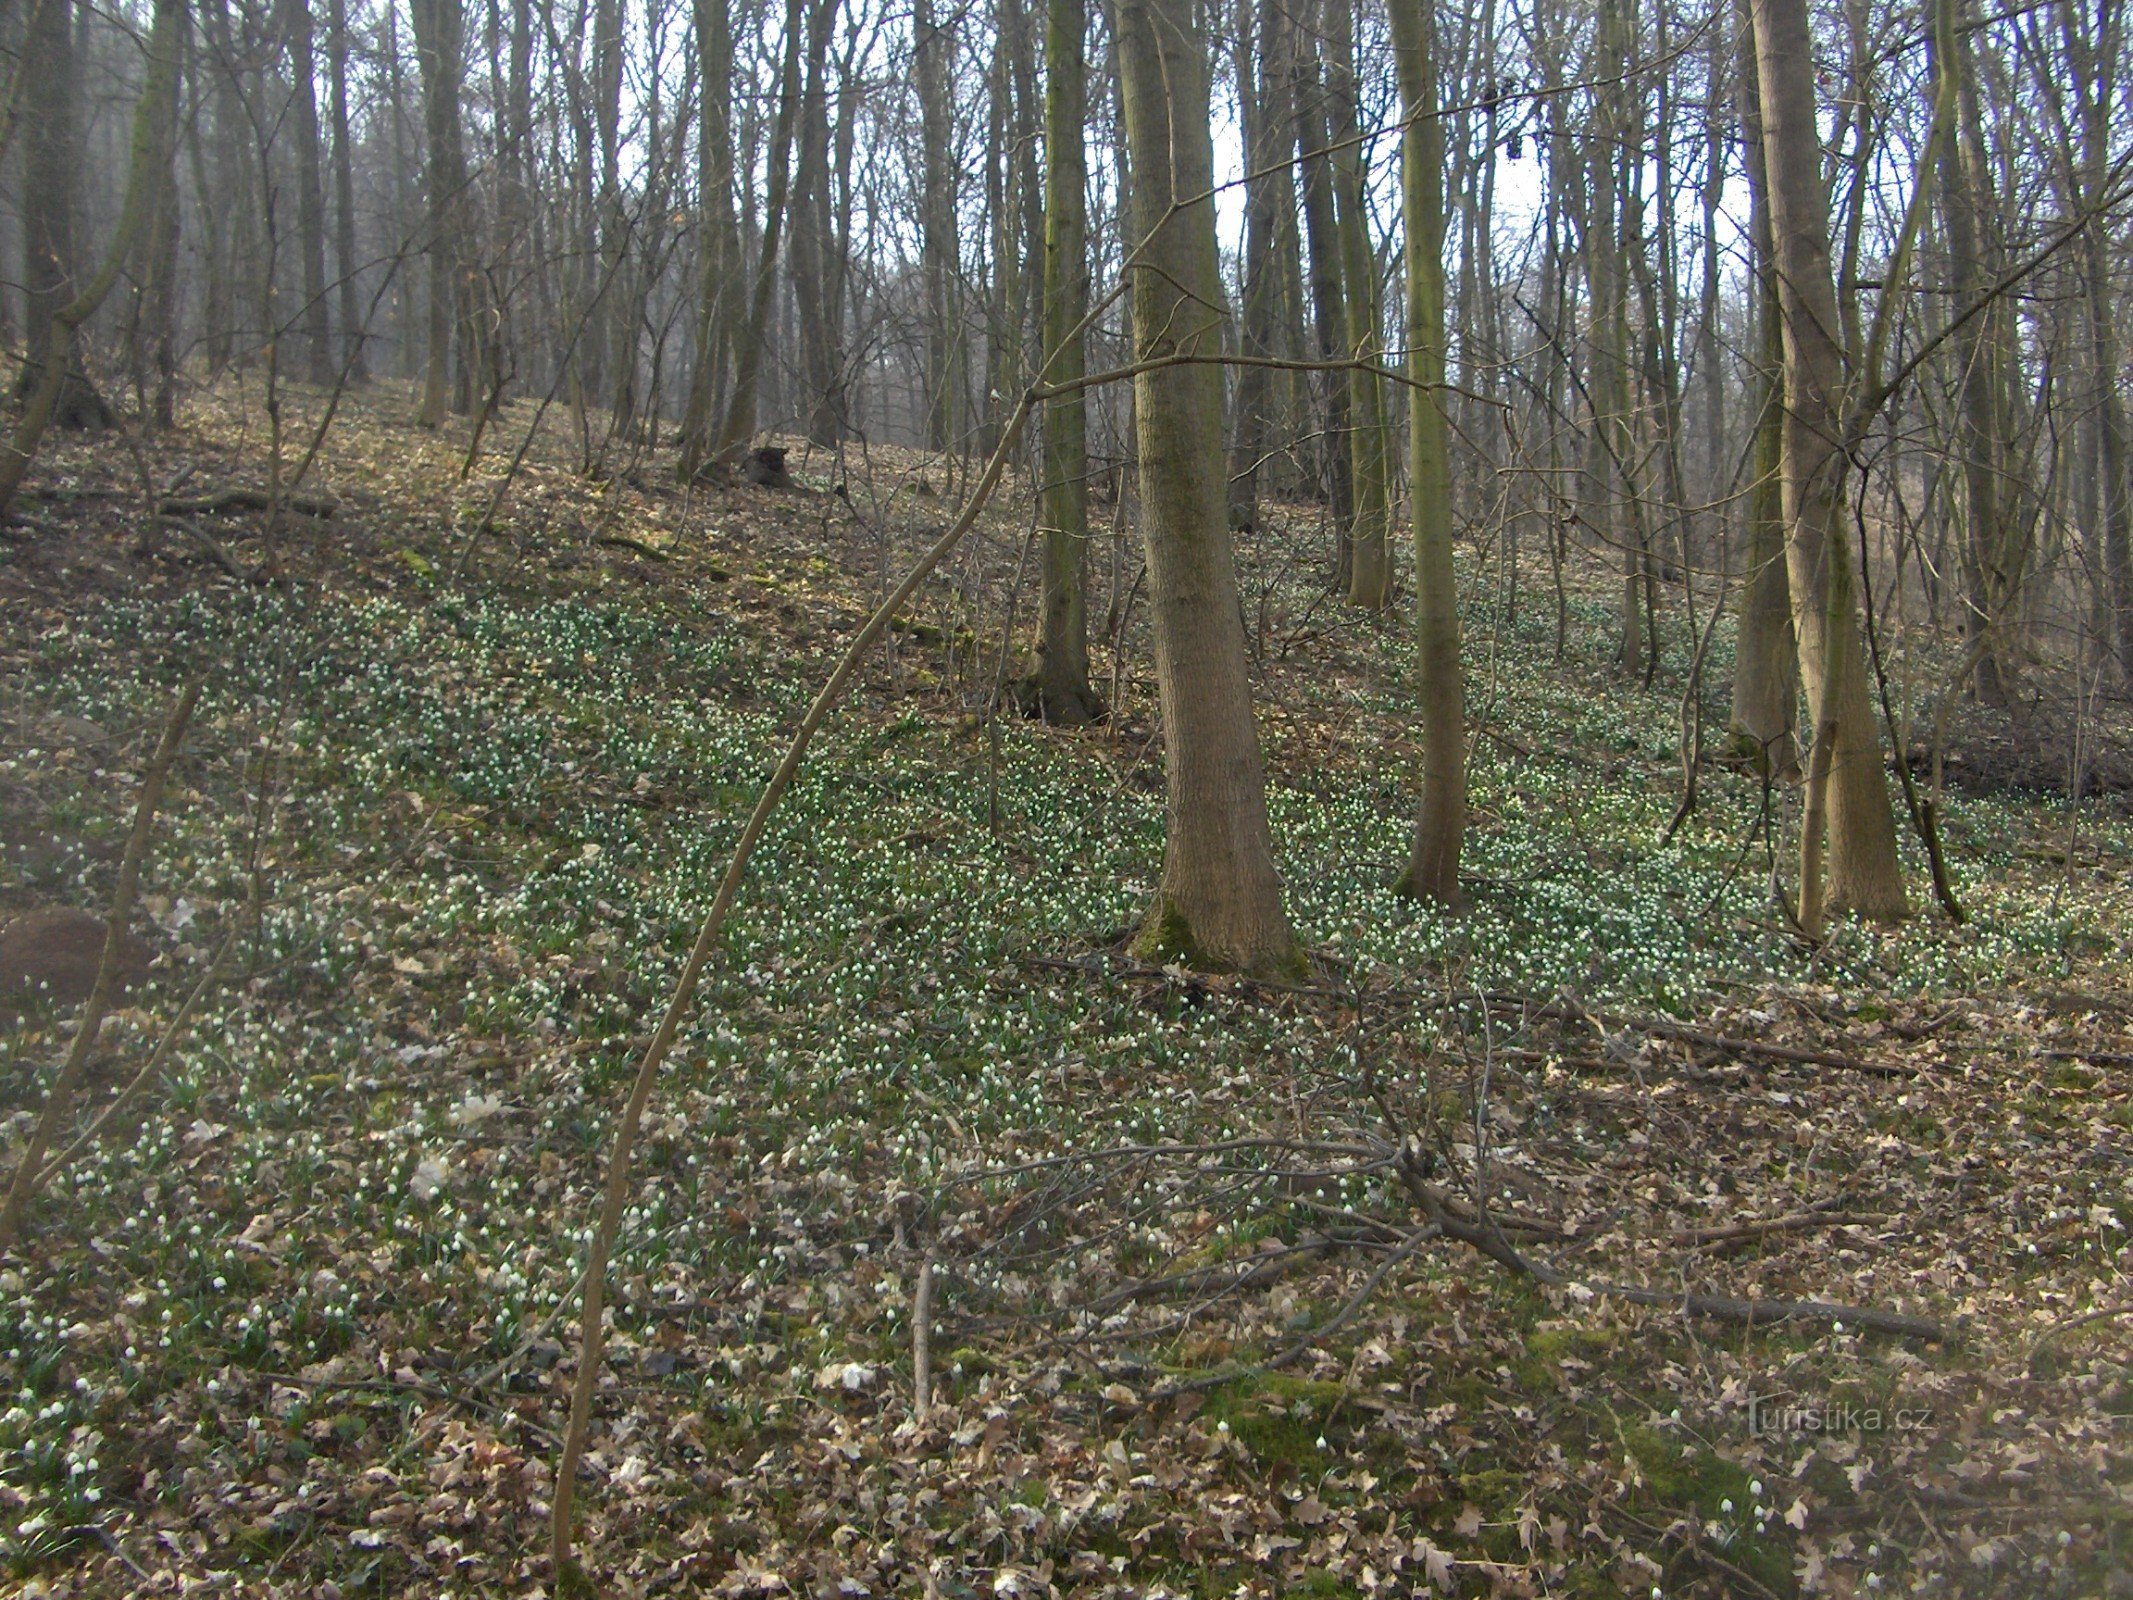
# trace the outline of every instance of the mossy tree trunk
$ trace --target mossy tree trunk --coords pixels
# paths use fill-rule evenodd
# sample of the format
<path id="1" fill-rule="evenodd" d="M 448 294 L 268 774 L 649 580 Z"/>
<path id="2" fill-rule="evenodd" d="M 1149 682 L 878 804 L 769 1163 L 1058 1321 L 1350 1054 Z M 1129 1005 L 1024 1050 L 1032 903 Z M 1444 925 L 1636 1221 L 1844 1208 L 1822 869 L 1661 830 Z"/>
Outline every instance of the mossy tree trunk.
<path id="1" fill-rule="evenodd" d="M 1253 722 L 1242 617 L 1226 519 L 1222 372 L 1217 365 L 1185 362 L 1139 372 L 1134 383 L 1151 619 L 1167 754 L 1167 836 L 1161 884 L 1135 947 L 1145 958 L 1270 977 L 1301 972 L 1302 954 L 1285 916 L 1273 860 L 1262 763 Z M 1133 176 L 1128 240 L 1140 243 L 1130 262 L 1135 361 L 1221 355 L 1224 313 L 1216 247 L 1209 107 L 1210 42 L 1192 0 L 1120 0 L 1117 15 L 1127 137 Z"/>

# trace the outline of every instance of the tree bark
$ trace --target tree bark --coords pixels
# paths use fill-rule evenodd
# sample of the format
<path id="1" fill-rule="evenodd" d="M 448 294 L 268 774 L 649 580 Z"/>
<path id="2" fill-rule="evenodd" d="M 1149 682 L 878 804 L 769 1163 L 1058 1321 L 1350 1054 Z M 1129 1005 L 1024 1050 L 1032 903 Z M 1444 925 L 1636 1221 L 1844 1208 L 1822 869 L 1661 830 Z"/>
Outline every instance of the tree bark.
<path id="1" fill-rule="evenodd" d="M 50 311 L 45 344 L 34 387 L 29 391 L 7 450 L 0 454 L 0 522 L 5 520 L 57 408 L 72 366 L 75 334 L 102 305 L 152 222 L 158 187 L 169 180 L 170 162 L 164 146 L 177 88 L 180 39 L 187 15 L 184 0 L 156 0 L 148 45 L 148 67 L 132 120 L 127 180 L 115 235 L 96 273 L 69 302 Z"/>
<path id="2" fill-rule="evenodd" d="M 363 383 L 369 378 L 364 350 L 365 332 L 357 294 L 358 261 L 355 210 L 353 153 L 348 85 L 348 40 L 346 22 L 346 0 L 329 0 L 328 50 L 335 201 L 335 245 L 341 348 L 338 354 L 350 383 Z"/>
<path id="3" fill-rule="evenodd" d="M 303 335 L 305 379 L 318 387 L 330 386 L 335 374 L 326 279 L 326 237 L 322 142 L 316 82 L 316 57 L 311 8 L 304 0 L 283 0 L 282 32 L 292 91 L 292 120 L 295 139 L 298 227 L 304 300 L 300 320 Z"/>
<path id="4" fill-rule="evenodd" d="M 838 0 L 816 0 L 810 13 L 805 81 L 792 200 L 791 274 L 798 318 L 809 438 L 818 445 L 833 446 L 844 438 L 847 426 L 841 376 L 843 352 L 830 295 L 829 176 L 830 141 L 827 74 L 830 42 L 838 10 Z"/>
<path id="5" fill-rule="evenodd" d="M 710 458 L 722 384 L 732 347 L 735 303 L 734 285 L 739 271 L 738 235 L 732 192 L 735 158 L 732 119 L 733 42 L 727 0 L 695 0 L 694 21 L 703 100 L 698 150 L 698 209 L 700 234 L 700 271 L 694 356 L 680 440 L 678 471 L 684 481 L 693 478 Z"/>
<path id="6" fill-rule="evenodd" d="M 1038 513 L 1043 543 L 1037 632 L 1033 665 L 1019 692 L 1024 710 L 1052 723 L 1077 727 L 1099 719 L 1105 709 L 1090 684 L 1083 560 L 1089 536 L 1086 392 L 1079 388 L 1046 401 L 1042 415 L 1042 458 Z M 1081 325 L 1087 313 L 1089 282 L 1087 235 L 1085 127 L 1087 115 L 1085 0 L 1049 0 L 1046 25 L 1045 226 L 1041 319 L 1046 378 L 1053 383 L 1072 383 L 1084 376 L 1086 340 Z"/>
<path id="7" fill-rule="evenodd" d="M 1279 353 L 1280 282 L 1276 249 L 1280 214 L 1295 211 L 1294 177 L 1281 156 L 1292 135 L 1293 115 L 1289 106 L 1293 24 L 1280 0 L 1239 0 L 1237 70 L 1244 125 L 1247 172 L 1242 348 L 1246 354 L 1266 359 Z M 1264 366 L 1245 366 L 1236 376 L 1235 417 L 1229 480 L 1230 520 L 1239 530 L 1257 527 L 1261 464 L 1270 451 L 1274 372 Z"/>
<path id="8" fill-rule="evenodd" d="M 466 178 L 460 119 L 460 94 L 464 35 L 461 0 L 410 0 L 423 93 L 426 150 L 428 286 L 424 382 L 417 423 L 429 429 L 441 426 L 453 400 L 451 364 L 460 299 L 461 211 Z"/>
<path id="9" fill-rule="evenodd" d="M 1344 357 L 1373 365 L 1381 359 L 1376 272 L 1365 207 L 1365 176 L 1356 95 L 1352 0 L 1326 0 L 1329 95 L 1335 148 L 1330 157 L 1344 292 Z M 1353 482 L 1352 565 L 1348 598 L 1351 604 L 1366 610 L 1382 610 L 1390 603 L 1392 588 L 1390 529 L 1390 449 L 1382 380 L 1376 371 L 1359 365 L 1347 372 Z"/>
<path id="10" fill-rule="evenodd" d="M 946 452 L 957 442 L 963 423 L 963 341 L 955 311 L 959 253 L 956 230 L 956 176 L 952 90 L 955 42 L 950 22 L 937 18 L 937 0 L 915 0 L 913 72 L 921 111 L 922 160 L 921 249 L 926 308 L 927 446 Z"/>
<path id="11" fill-rule="evenodd" d="M 1753 273 L 1751 293 L 1756 343 L 1748 368 L 1755 431 L 1750 482 L 1744 504 L 1744 562 L 1729 729 L 1738 750 L 1775 782 L 1798 775 L 1796 645 L 1793 637 L 1781 489 L 1783 414 L 1781 387 L 1784 353 L 1765 185 L 1751 181 L 1749 237 Z M 1762 172 L 1760 94 L 1746 0 L 1741 0 L 1739 96 L 1742 128 L 1750 173 Z"/>
<path id="12" fill-rule="evenodd" d="M 1244 631 L 1226 517 L 1221 370 L 1216 365 L 1179 364 L 1141 372 L 1134 381 L 1150 609 L 1167 752 L 1167 832 L 1162 881 L 1134 946 L 1146 959 L 1267 976 L 1294 976 L 1303 970 L 1303 956 L 1284 915 L 1273 859 L 1263 771 L 1247 681 Z M 1222 353 L 1222 295 L 1216 248 L 1208 85 L 1210 47 L 1191 0 L 1120 0 L 1117 11 L 1127 139 L 1132 161 L 1131 298 L 1136 361 Z"/>
<path id="13" fill-rule="evenodd" d="M 1302 215 L 1309 268 L 1309 293 L 1317 360 L 1343 360 L 1347 321 L 1339 237 L 1335 214 L 1324 79 L 1315 51 L 1300 47 L 1294 52 L 1296 140 L 1301 176 Z M 1327 372 L 1321 376 L 1323 407 L 1319 419 L 1320 490 L 1331 514 L 1336 538 L 1335 586 L 1345 593 L 1351 584 L 1353 569 L 1354 480 L 1348 383 L 1340 372 Z M 1315 25 L 1315 7 L 1305 25 Z"/>
<path id="14" fill-rule="evenodd" d="M 1466 816 L 1465 745 L 1458 600 L 1452 557 L 1453 515 L 1449 439 L 1445 408 L 1446 347 L 1443 264 L 1445 155 L 1431 15 L 1424 0 L 1392 0 L 1391 21 L 1402 112 L 1403 196 L 1407 245 L 1406 324 L 1409 375 L 1415 385 L 1409 396 L 1410 470 L 1417 596 L 1418 698 L 1422 728 L 1422 794 L 1410 862 L 1397 887 L 1405 895 L 1454 905 L 1460 898 L 1458 870 Z"/>
<path id="15" fill-rule="evenodd" d="M 803 0 L 787 0 L 779 100 L 768 151 L 769 183 L 764 205 L 760 252 L 745 318 L 734 331 L 733 385 L 720 423 L 706 456 L 714 463 L 727 463 L 748 445 L 755 432 L 761 374 L 778 278 L 777 270 L 790 186 L 792 143 L 802 85 Z"/>
<path id="16" fill-rule="evenodd" d="M 1845 390 L 1814 94 L 1814 75 L 1805 0 L 1751 0 L 1761 97 L 1763 158 L 1784 342 L 1783 511 L 1788 533 L 1788 565 L 1802 677 L 1814 730 L 1802 824 L 1799 920 L 1810 934 L 1819 932 L 1826 909 L 1851 910 L 1872 918 L 1898 918 L 1908 911 L 1877 724 L 1867 685 L 1864 640 L 1856 607 L 1853 556 L 1843 520 Z"/>

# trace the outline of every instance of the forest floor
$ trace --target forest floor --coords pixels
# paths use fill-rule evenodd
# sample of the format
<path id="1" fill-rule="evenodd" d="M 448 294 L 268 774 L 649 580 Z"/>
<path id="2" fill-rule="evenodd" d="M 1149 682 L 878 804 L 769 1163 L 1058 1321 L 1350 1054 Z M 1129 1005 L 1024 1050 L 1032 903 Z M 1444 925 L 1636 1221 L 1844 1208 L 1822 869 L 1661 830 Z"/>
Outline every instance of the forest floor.
<path id="1" fill-rule="evenodd" d="M 582 1557 L 606 1595 L 2133 1595 L 2133 823 L 2122 802 L 1976 783 L 1948 794 L 1943 824 L 1965 925 L 1936 914 L 1915 858 L 1916 917 L 1799 946 L 1770 892 L 1793 797 L 1713 763 L 1680 831 L 1682 617 L 1652 689 L 1614 676 L 1602 586 L 1571 593 L 1561 657 L 1546 570 L 1466 569 L 1474 811 L 1467 909 L 1453 917 L 1396 900 L 1414 770 L 1405 631 L 1327 600 L 1309 513 L 1239 540 L 1282 872 L 1315 979 L 1285 990 L 1137 967 L 1118 948 L 1160 867 L 1162 777 L 1130 545 L 1107 530 L 1091 549 L 1094 616 L 1128 610 L 1108 725 L 1074 734 L 987 715 L 1031 524 L 1011 496 L 865 670 L 774 825 L 646 1122 L 581 1506 Z M 418 433 L 405 394 L 387 387 L 344 406 L 302 488 L 335 497 L 331 517 L 199 512 L 152 530 L 145 485 L 189 495 L 267 483 L 271 423 L 255 389 L 198 397 L 182 433 L 145 443 L 61 440 L 0 551 L 0 913 L 107 904 L 142 765 L 182 681 L 207 685 L 150 854 L 137 930 L 155 959 L 94 1057 L 86 1116 L 136 1072 L 205 978 L 148 1095 L 43 1197 L 0 1280 L 0 1547 L 17 1593 L 341 1596 L 543 1593 L 551 1466 L 575 1361 L 571 1293 L 621 1095 L 745 813 L 803 706 L 890 576 L 953 514 L 955 486 L 915 456 L 794 459 L 802 488 L 679 490 L 658 466 L 584 477 L 563 416 L 496 500 L 531 408 L 508 409 L 464 481 L 465 433 Z M 1831 1319 L 1743 1327 L 1600 1287 L 1829 1302 L 1938 1323 L 1934 1340 Z M 31 1003 L 0 1025 L 0 1103 L 17 1147 L 68 1039 L 68 1016 Z M 1563 1278 L 1554 1287 L 1419 1226 L 1396 1151 L 1458 1211 Z M 931 1407 L 914 1408 L 913 1298 L 931 1282 Z M 320 397 L 288 392 L 281 420 L 297 456 Z"/>

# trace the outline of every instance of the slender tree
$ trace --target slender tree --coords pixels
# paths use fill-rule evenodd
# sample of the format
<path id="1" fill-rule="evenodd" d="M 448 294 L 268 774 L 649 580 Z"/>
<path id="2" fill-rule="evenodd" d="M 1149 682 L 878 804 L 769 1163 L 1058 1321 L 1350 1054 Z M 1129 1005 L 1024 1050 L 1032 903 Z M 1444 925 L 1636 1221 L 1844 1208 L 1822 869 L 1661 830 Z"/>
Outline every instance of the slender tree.
<path id="1" fill-rule="evenodd" d="M 1043 548 L 1034 661 L 1022 687 L 1022 704 L 1033 714 L 1062 725 L 1082 725 L 1101 718 L 1105 707 L 1090 685 L 1083 561 L 1089 538 L 1086 392 L 1075 386 L 1047 401 L 1042 412 L 1042 449 L 1038 512 Z M 1074 385 L 1084 376 L 1089 273 L 1086 227 L 1086 15 L 1083 0 L 1050 0 L 1046 15 L 1045 218 L 1041 319 L 1045 378 L 1056 384 Z"/>
<path id="2" fill-rule="evenodd" d="M 1391 21 L 1403 124 L 1402 171 L 1406 242 L 1406 332 L 1408 352 L 1411 503 L 1417 591 L 1418 685 L 1423 751 L 1421 804 L 1410 861 L 1397 886 L 1405 895 L 1453 904 L 1460 898 L 1458 873 L 1466 816 L 1464 687 L 1460 662 L 1460 626 L 1453 556 L 1452 476 L 1444 388 L 1447 369 L 1443 270 L 1445 153 L 1432 18 L 1424 0 L 1391 0 Z"/>

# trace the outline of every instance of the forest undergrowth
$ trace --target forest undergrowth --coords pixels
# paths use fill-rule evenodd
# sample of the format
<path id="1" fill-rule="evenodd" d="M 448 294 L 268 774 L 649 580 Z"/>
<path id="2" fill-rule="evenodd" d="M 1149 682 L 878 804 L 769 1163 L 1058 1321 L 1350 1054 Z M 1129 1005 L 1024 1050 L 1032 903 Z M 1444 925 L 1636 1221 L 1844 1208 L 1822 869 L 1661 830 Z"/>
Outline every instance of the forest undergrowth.
<path id="1" fill-rule="evenodd" d="M 1913 850 L 1914 918 L 1801 946 L 1771 892 L 1794 802 L 1740 766 L 1708 761 L 1680 831 L 1682 622 L 1650 689 L 1615 676 L 1603 585 L 1573 591 L 1561 659 L 1546 568 L 1464 551 L 1473 745 L 1468 907 L 1453 917 L 1396 899 L 1415 766 L 1404 632 L 1326 599 L 1314 513 L 1296 506 L 1239 545 L 1281 871 L 1314 977 L 1287 989 L 1140 967 L 1122 949 L 1160 866 L 1163 784 L 1129 543 L 1091 549 L 1094 615 L 1126 613 L 1108 726 L 1067 734 L 988 711 L 1028 616 L 1028 510 L 1012 494 L 869 666 L 778 815 L 654 1103 L 615 1269 L 614 1321 L 581 1506 L 584 1563 L 610 1595 L 2122 1594 L 2132 1592 L 2133 828 L 2121 801 L 1976 786 L 1948 794 L 1942 824 L 1965 925 L 1935 914 Z M 0 549 L 0 913 L 107 905 L 141 767 L 183 682 L 205 687 L 144 871 L 139 931 L 155 960 L 93 1057 L 86 1118 L 136 1073 L 206 978 L 148 1093 L 42 1197 L 0 1277 L 0 1532 L 11 1585 L 44 1594 L 530 1594 L 545 1585 L 545 1510 L 572 1377 L 572 1294 L 614 1116 L 715 878 L 787 732 L 876 597 L 956 505 L 938 461 L 793 454 L 800 490 L 676 488 L 656 465 L 588 480 L 562 420 L 498 494 L 526 408 L 508 408 L 464 481 L 465 433 L 423 434 L 384 386 L 343 411 L 305 485 L 333 514 L 147 514 L 147 494 L 268 486 L 269 419 L 254 391 L 201 396 L 188 432 L 143 446 L 63 443 Z M 1597 1285 L 1846 1306 L 1934 1323 L 1944 1338 L 1895 1337 L 1835 1318 L 1752 1327 L 1626 1300 Z M 69 1014 L 30 1002 L 0 1024 L 0 1089 L 17 1149 L 69 1038 Z M 1553 1279 L 1422 1229 L 1417 1183 Z"/>

